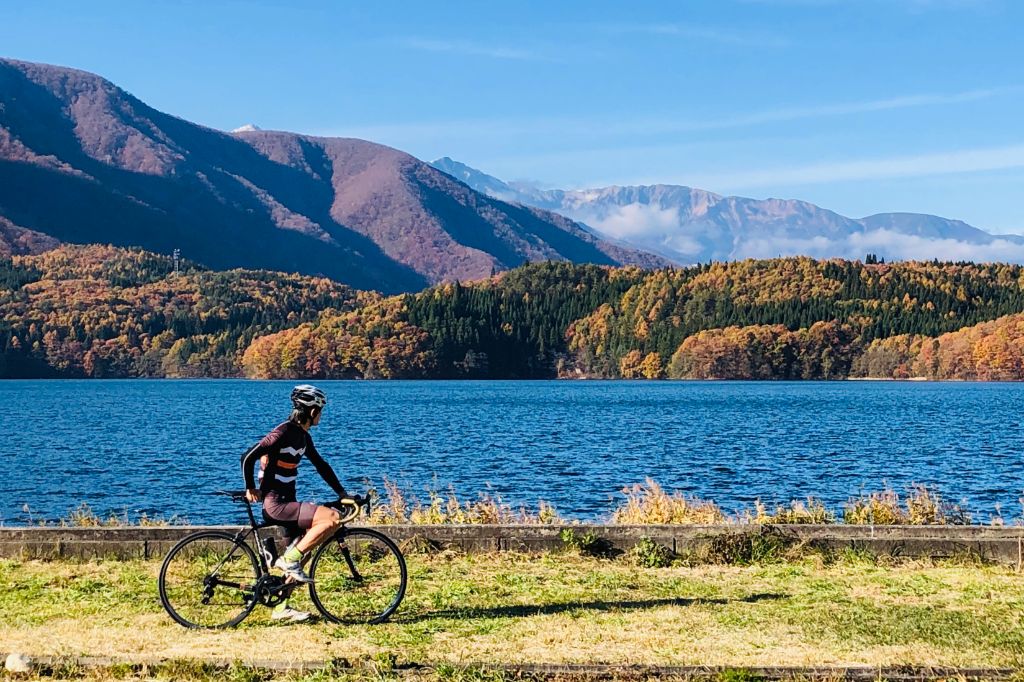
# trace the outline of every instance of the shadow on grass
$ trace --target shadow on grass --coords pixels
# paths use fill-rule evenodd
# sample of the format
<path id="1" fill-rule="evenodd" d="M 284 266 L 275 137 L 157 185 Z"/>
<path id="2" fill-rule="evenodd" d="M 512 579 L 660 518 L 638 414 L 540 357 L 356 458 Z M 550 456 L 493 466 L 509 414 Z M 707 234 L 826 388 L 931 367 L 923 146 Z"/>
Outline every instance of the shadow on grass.
<path id="1" fill-rule="evenodd" d="M 581 610 L 607 611 L 618 610 L 639 610 L 670 606 L 692 606 L 708 604 L 753 603 L 763 601 L 785 599 L 788 595 L 776 593 L 759 593 L 736 599 L 714 598 L 675 598 L 622 601 L 607 601 L 571 602 L 537 605 L 512 605 L 482 608 L 469 607 L 439 610 L 416 614 L 399 614 L 391 618 L 390 623 L 407 624 L 442 619 L 455 619 L 464 620 L 494 618 L 513 618 L 555 614 Z"/>

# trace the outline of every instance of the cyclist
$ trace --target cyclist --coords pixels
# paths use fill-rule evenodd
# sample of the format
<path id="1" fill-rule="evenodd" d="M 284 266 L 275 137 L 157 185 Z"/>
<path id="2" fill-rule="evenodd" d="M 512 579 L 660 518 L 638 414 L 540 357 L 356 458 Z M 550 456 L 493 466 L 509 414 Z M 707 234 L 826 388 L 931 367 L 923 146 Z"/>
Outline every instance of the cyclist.
<path id="1" fill-rule="evenodd" d="M 304 456 L 309 460 L 323 479 L 341 499 L 349 497 L 333 470 L 314 447 L 308 430 L 319 423 L 326 400 L 326 394 L 315 386 L 305 384 L 294 387 L 291 393 L 292 411 L 289 419 L 275 428 L 241 458 L 247 501 L 252 502 L 262 501 L 264 519 L 282 525 L 292 544 L 273 564 L 294 581 L 305 583 L 312 582 L 301 566 L 305 556 L 333 534 L 340 527 L 341 515 L 332 508 L 296 500 L 295 485 L 299 464 Z M 292 609 L 285 601 L 272 612 L 272 619 L 298 621 L 309 619 L 309 613 Z M 260 462 L 259 485 L 254 480 L 253 469 L 256 461 Z"/>

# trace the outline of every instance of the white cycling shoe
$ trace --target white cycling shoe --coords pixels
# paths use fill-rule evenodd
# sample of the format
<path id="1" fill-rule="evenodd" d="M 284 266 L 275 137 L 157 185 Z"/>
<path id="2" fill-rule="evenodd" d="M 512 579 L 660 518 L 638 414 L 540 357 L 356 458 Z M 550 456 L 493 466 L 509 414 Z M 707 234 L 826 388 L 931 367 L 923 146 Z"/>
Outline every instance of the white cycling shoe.
<path id="1" fill-rule="evenodd" d="M 308 620 L 311 616 L 310 612 L 301 611 L 285 605 L 283 608 L 279 607 L 274 609 L 271 614 L 271 620 L 278 621 L 301 622 Z"/>
<path id="2" fill-rule="evenodd" d="M 314 582 L 312 578 L 306 574 L 300 562 L 296 561 L 288 561 L 282 556 L 275 561 L 274 566 L 283 571 L 286 576 L 292 578 L 295 582 L 308 583 Z"/>

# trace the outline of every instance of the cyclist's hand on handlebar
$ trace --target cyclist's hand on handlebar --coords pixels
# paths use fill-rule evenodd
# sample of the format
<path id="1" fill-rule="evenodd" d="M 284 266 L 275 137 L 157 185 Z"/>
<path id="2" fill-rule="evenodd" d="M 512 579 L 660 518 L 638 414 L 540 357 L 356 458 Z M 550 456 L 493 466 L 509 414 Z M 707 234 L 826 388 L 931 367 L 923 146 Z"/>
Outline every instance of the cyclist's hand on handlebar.
<path id="1" fill-rule="evenodd" d="M 260 490 L 256 488 L 246 489 L 245 497 L 248 502 L 259 502 L 262 498 L 262 494 Z"/>

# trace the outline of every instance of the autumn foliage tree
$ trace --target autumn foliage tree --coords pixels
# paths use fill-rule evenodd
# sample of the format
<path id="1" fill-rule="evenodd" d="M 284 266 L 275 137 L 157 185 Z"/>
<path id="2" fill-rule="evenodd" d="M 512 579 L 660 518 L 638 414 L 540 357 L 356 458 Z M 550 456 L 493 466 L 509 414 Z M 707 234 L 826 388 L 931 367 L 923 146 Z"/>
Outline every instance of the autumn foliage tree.
<path id="1" fill-rule="evenodd" d="M 558 262 L 529 264 L 476 283 L 448 282 L 414 294 L 386 298 L 371 292 L 358 292 L 326 279 L 260 271 L 211 272 L 188 262 L 177 274 L 169 257 L 137 250 L 98 246 L 64 246 L 40 255 L 0 259 L 0 376 L 215 376 L 369 378 L 545 378 L 554 376 L 628 378 L 836 379 L 849 376 L 897 378 L 1022 379 L 1024 272 L 1020 265 L 924 262 L 886 263 L 795 258 L 716 263 L 652 271 Z"/>
<path id="2" fill-rule="evenodd" d="M 323 308 L 350 309 L 373 297 L 327 279 L 261 271 L 234 270 L 223 272 L 208 271 L 186 261 L 176 274 L 170 257 L 138 250 L 99 246 L 65 246 L 34 256 L 17 256 L 0 264 L 0 376 L 62 376 L 117 377 L 144 376 L 239 376 L 241 355 L 253 338 L 315 319 Z"/>
<path id="3" fill-rule="evenodd" d="M 332 310 L 325 311 L 317 321 L 258 338 L 246 350 L 241 361 L 247 375 L 256 378 L 287 378 L 300 377 L 341 379 L 348 378 L 415 378 L 429 376 L 434 372 L 436 362 L 427 333 L 403 319 L 406 313 L 404 297 L 394 297 L 380 300 L 355 310 L 342 313 Z"/>
<path id="4" fill-rule="evenodd" d="M 565 332 L 570 366 L 575 374 L 613 377 L 635 375 L 635 351 L 644 357 L 653 352 L 669 367 L 668 376 L 712 375 L 751 378 L 840 378 L 854 369 L 861 374 L 878 371 L 885 365 L 897 374 L 912 372 L 906 357 L 896 357 L 896 346 L 872 343 L 895 336 L 932 337 L 1004 315 L 1024 311 L 1024 272 L 1018 265 L 923 262 L 866 265 L 857 261 L 830 260 L 822 261 L 801 257 L 711 264 L 653 271 L 616 299 L 608 300 L 588 315 L 572 322 Z M 1003 343 L 1001 364 L 990 371 L 1003 376 L 1013 361 Z M 1000 356 L 993 339 L 982 355 Z M 774 356 L 780 353 L 796 354 L 795 365 Z M 967 363 L 963 354 L 949 354 L 948 362 Z M 864 348 L 870 355 L 861 362 L 857 359 Z M 786 337 L 776 326 L 799 336 Z M 766 345 L 766 335 L 774 338 Z"/>

